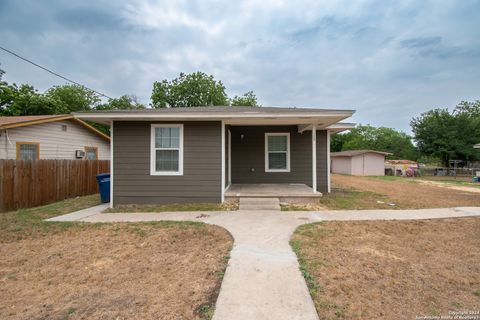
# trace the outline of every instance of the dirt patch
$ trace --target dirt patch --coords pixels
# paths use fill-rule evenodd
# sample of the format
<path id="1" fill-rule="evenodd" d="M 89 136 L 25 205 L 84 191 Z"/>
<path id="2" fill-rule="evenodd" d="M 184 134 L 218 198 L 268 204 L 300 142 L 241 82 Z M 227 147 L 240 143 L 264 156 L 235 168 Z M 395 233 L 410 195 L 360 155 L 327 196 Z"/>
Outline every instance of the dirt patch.
<path id="1" fill-rule="evenodd" d="M 69 228 L 63 231 L 14 241 L 10 236 L 0 247 L 0 298 L 0 319 L 199 319 L 212 310 L 214 305 L 233 241 L 229 233 L 222 228 L 195 223 L 160 223 L 142 224 L 107 224 L 85 225 L 80 228 Z"/>
<path id="2" fill-rule="evenodd" d="M 436 186 L 440 187 L 447 188 L 459 191 L 466 192 L 480 193 L 480 188 L 476 187 L 465 186 L 459 185 L 455 185 L 449 182 L 443 182 L 428 180 L 421 180 L 417 179 L 416 181 L 422 184 Z"/>
<path id="3" fill-rule="evenodd" d="M 395 208 L 430 208 L 447 207 L 470 206 L 480 206 L 480 197 L 478 193 L 469 192 L 432 185 L 417 183 L 413 180 L 394 179 L 390 180 L 367 177 L 336 175 L 332 175 L 332 183 L 336 188 L 347 189 L 355 189 L 361 191 L 365 191 L 372 192 L 383 195 L 396 204 Z"/>
<path id="4" fill-rule="evenodd" d="M 458 218 L 453 219 L 410 221 L 338 222 L 331 222 L 301 226 L 292 237 L 292 247 L 297 248 L 299 259 L 305 269 L 304 273 L 310 278 L 310 288 L 320 319 L 411 319 L 423 315 L 433 316 L 448 315 L 448 312 L 465 310 L 476 311 L 480 310 L 480 218 Z"/>

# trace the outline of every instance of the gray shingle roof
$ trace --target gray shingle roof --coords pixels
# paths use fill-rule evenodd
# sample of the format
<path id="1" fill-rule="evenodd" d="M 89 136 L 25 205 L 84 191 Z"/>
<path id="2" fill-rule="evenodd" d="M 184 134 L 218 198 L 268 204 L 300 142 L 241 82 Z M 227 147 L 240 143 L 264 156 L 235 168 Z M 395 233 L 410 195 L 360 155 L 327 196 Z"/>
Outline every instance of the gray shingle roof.
<path id="1" fill-rule="evenodd" d="M 114 114 L 119 113 L 126 114 L 124 113 L 139 114 L 168 114 L 191 113 L 204 113 L 208 114 L 213 113 L 222 113 L 224 112 L 244 114 L 263 113 L 273 114 L 280 113 L 312 113 L 312 114 L 321 112 L 323 113 L 354 112 L 354 110 L 336 109 L 301 108 L 297 108 L 293 107 L 289 108 L 279 107 L 243 107 L 221 106 L 210 106 L 206 107 L 189 107 L 167 108 L 162 108 L 154 109 L 152 108 L 136 110 L 103 110 L 95 111 L 77 112 L 73 114 L 80 114 L 84 113 L 93 114 Z"/>

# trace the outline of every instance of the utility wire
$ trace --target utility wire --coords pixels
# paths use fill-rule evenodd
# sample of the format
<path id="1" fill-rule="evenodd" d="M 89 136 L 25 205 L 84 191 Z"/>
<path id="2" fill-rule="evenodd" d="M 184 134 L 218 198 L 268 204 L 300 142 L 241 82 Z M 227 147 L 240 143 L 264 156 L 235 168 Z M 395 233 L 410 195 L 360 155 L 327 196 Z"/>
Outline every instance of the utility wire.
<path id="1" fill-rule="evenodd" d="M 1 46 L 0 45 L 0 49 L 22 60 L 48 72 L 49 73 L 65 80 L 69 82 L 80 86 L 88 90 L 98 94 L 107 98 L 112 99 L 112 98 L 100 92 L 87 87 L 75 81 L 63 76 L 40 65 L 11 51 Z"/>

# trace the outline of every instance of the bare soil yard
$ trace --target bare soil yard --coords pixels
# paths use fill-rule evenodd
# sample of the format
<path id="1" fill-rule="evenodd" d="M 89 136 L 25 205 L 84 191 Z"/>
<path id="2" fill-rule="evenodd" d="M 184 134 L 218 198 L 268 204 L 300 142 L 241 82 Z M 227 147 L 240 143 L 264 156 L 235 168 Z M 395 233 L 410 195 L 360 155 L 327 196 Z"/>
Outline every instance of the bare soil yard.
<path id="1" fill-rule="evenodd" d="M 448 315 L 448 311 L 480 311 L 480 218 L 457 218 L 453 219 L 405 221 L 332 222 L 306 225 L 299 227 L 292 238 L 291 244 L 297 254 L 319 315 L 321 319 L 411 319 L 423 315 L 433 316 Z"/>
<path id="2" fill-rule="evenodd" d="M 4 213 L 1 220 L 0 255 L 0 319 L 199 319 L 211 316 L 233 241 L 229 233 L 221 228 L 197 223 L 169 222 L 126 224 L 47 223 L 40 219 L 70 211 L 64 207 L 82 208 L 77 201 L 91 203 L 82 198 L 58 205 L 53 211 L 49 206 L 26 210 L 19 213 Z"/>
<path id="3" fill-rule="evenodd" d="M 384 196 L 388 202 L 392 202 L 396 204 L 395 208 L 432 208 L 447 207 L 470 206 L 480 206 L 480 196 L 478 192 L 471 192 L 444 187 L 436 185 L 418 183 L 414 180 L 400 179 L 393 177 L 367 177 L 336 175 L 332 175 L 332 183 L 334 187 L 347 190 L 352 189 L 365 192 L 370 192 Z"/>

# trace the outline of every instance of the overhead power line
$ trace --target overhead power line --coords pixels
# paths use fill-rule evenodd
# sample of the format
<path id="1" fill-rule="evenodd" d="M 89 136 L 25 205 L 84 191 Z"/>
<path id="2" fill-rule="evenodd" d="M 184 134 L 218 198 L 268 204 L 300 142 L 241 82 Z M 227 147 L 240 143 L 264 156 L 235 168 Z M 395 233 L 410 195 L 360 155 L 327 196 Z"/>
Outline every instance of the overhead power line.
<path id="1" fill-rule="evenodd" d="M 112 98 L 98 91 L 92 89 L 86 86 L 68 78 L 61 75 L 57 73 L 30 60 L 26 58 L 21 56 L 14 52 L 1 46 L 0 45 L 0 49 L 20 59 L 37 67 L 53 75 L 65 80 L 69 82 L 80 86 L 88 90 L 98 94 L 107 98 L 112 99 Z"/>

